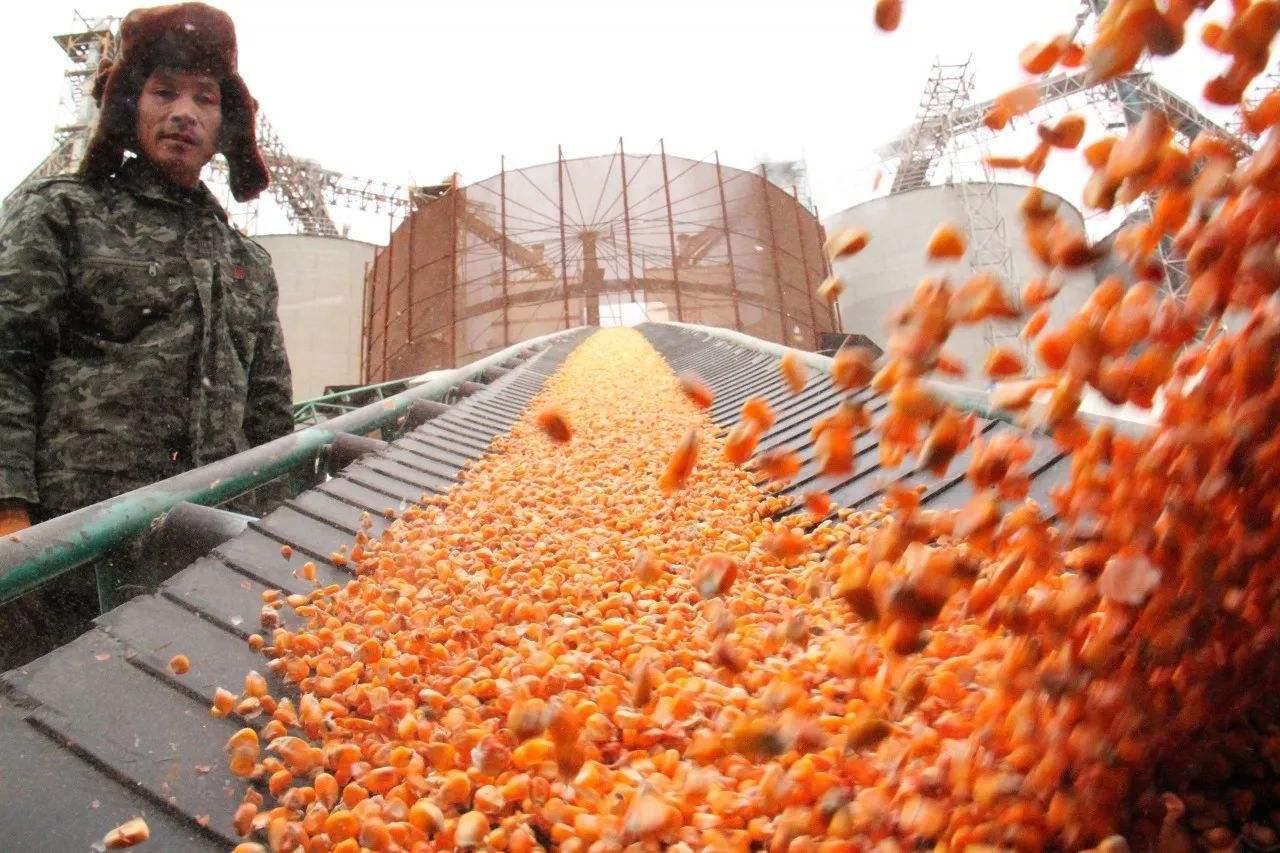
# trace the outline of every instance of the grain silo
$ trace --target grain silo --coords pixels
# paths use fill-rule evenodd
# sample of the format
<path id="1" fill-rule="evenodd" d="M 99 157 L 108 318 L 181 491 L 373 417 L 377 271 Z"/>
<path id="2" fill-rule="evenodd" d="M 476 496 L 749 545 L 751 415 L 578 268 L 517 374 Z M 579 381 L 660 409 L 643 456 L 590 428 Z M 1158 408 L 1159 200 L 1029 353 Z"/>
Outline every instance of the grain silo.
<path id="1" fill-rule="evenodd" d="M 343 238 L 304 234 L 260 235 L 253 239 L 271 253 L 279 289 L 279 312 L 293 374 L 293 399 L 304 400 L 323 395 L 327 386 L 359 384 L 362 294 L 366 265 L 373 260 L 376 245 Z"/>
<path id="2" fill-rule="evenodd" d="M 926 262 L 924 248 L 936 226 L 947 220 L 963 226 L 967 223 L 965 194 L 973 189 L 962 184 L 921 187 L 868 201 L 829 217 L 824 224 L 829 232 L 848 227 L 864 228 L 872 237 L 868 245 L 859 255 L 837 262 L 834 271 L 846 285 L 838 303 L 843 332 L 865 335 L 881 346 L 885 345 L 890 315 L 907 303 L 920 280 L 927 276 L 947 272 L 956 286 L 972 275 L 972 256 L 976 242 L 971 234 L 969 253 L 957 263 L 943 265 Z M 982 186 L 979 191 L 993 199 L 1007 253 L 1001 278 L 1007 277 L 1008 290 L 1013 296 L 1029 278 L 1047 272 L 1030 254 L 1021 241 L 1018 207 L 1028 189 L 1024 186 L 1000 183 Z M 970 367 L 969 383 L 985 386 L 980 370 L 990 336 L 1012 342 L 1020 329 L 1017 322 L 997 325 L 992 331 L 981 325 L 957 328 L 946 348 Z M 1064 287 L 1050 309 L 1054 320 L 1066 318 L 1086 298 L 1097 282 L 1090 268 L 1064 276 Z M 1083 218 L 1077 209 L 1061 197 L 1046 193 L 1059 204 L 1059 212 L 1067 223 L 1084 230 Z"/>

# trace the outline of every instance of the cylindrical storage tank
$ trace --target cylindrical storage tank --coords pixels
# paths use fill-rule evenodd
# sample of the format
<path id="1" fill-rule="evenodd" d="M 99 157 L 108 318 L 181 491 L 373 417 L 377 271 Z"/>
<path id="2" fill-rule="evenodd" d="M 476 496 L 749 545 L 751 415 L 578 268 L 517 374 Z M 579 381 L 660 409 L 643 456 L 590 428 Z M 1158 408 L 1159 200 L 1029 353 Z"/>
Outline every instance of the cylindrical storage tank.
<path id="1" fill-rule="evenodd" d="M 623 154 L 563 160 L 502 173 L 417 205 L 394 231 L 387 248 L 378 251 L 366 281 L 365 378 L 376 382 L 464 364 L 525 339 L 576 326 L 630 325 L 643 320 L 673 320 L 725 327 L 797 347 L 817 349 L 820 334 L 834 330 L 834 312 L 815 293 L 826 272 L 822 243 L 825 235 L 816 217 L 795 199 L 793 189 L 772 185 L 762 174 L 663 154 L 660 150 L 643 156 Z"/>
<path id="2" fill-rule="evenodd" d="M 340 238 L 306 235 L 266 235 L 253 238 L 271 254 L 279 290 L 279 313 L 292 371 L 294 401 L 306 400 L 322 395 L 327 386 L 360 384 L 361 323 L 364 275 L 377 247 L 373 244 Z"/>
<path id="3" fill-rule="evenodd" d="M 965 228 L 967 220 L 965 202 L 957 185 L 943 185 L 917 189 L 868 201 L 827 218 L 825 225 L 831 234 L 846 226 L 867 230 L 871 241 L 861 253 L 836 263 L 834 270 L 845 286 L 838 303 L 843 332 L 864 334 L 883 347 L 887 344 L 890 317 L 907 304 L 920 281 L 928 275 L 948 274 L 953 287 L 958 287 L 973 275 L 974 234 L 969 235 L 969 252 L 960 261 L 943 264 L 926 262 L 925 247 L 937 226 L 946 221 Z M 1012 276 L 1005 286 L 1011 300 L 1016 300 L 1023 286 L 1031 277 L 1047 273 L 1022 242 L 1022 223 L 1018 208 L 1026 193 L 1025 185 L 1001 184 L 970 187 L 970 210 L 979 198 L 988 207 L 981 211 L 988 228 L 978 235 L 984 242 L 998 232 L 992 227 L 1002 222 Z M 955 328 L 945 349 L 966 364 L 969 375 L 961 382 L 972 387 L 985 387 L 990 383 L 980 372 L 987 350 L 987 331 L 984 324 Z M 1066 274 L 1062 290 L 1051 305 L 1051 326 L 1072 314 L 1095 288 L 1097 279 L 1090 269 Z M 996 324 L 994 336 L 1006 345 L 1021 346 L 1018 336 L 1022 320 Z M 1076 208 L 1052 193 L 1045 193 L 1059 203 L 1059 213 L 1070 225 L 1084 230 L 1083 217 Z M 987 258 L 1000 254 L 987 250 Z"/>

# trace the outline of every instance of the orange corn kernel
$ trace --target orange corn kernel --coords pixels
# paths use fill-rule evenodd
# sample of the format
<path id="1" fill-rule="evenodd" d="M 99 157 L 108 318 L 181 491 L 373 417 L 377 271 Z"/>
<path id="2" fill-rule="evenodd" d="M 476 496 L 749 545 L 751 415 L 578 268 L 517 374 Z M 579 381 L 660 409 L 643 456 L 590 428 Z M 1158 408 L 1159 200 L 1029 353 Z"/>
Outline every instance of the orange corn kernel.
<path id="1" fill-rule="evenodd" d="M 565 443 L 571 440 L 572 430 L 562 413 L 552 409 L 545 409 L 538 413 L 535 420 L 538 427 L 550 440 L 556 443 Z"/>
<path id="2" fill-rule="evenodd" d="M 710 408 L 714 400 L 714 395 L 708 386 L 695 376 L 688 374 L 679 377 L 679 386 L 684 395 L 698 408 L 705 410 Z"/>
<path id="3" fill-rule="evenodd" d="M 965 254 L 967 241 L 963 234 L 956 226 L 949 224 L 943 224 L 937 228 L 931 236 L 926 247 L 926 255 L 929 260 L 953 260 L 961 258 Z"/>

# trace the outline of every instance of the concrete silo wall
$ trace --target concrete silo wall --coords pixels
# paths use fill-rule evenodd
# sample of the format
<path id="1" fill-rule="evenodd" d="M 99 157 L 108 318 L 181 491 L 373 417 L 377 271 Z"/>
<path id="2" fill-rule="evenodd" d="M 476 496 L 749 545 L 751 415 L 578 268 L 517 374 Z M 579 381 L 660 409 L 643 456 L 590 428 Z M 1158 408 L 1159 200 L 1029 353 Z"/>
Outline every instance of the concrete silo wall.
<path id="1" fill-rule="evenodd" d="M 365 267 L 373 258 L 375 245 L 346 239 L 303 235 L 269 235 L 253 238 L 271 253 L 280 291 L 279 311 L 293 374 L 294 401 L 320 396 L 328 385 L 360 383 L 361 314 Z"/>
<path id="2" fill-rule="evenodd" d="M 882 347 L 887 343 L 889 319 L 894 311 L 906 304 L 922 277 L 949 271 L 953 285 L 958 286 L 972 274 L 967 256 L 957 264 L 941 265 L 926 263 L 923 250 L 934 229 L 945 220 L 962 225 L 966 219 L 959 191 L 953 186 L 934 186 L 871 200 L 829 217 L 824 224 L 829 234 L 849 226 L 864 228 L 872 237 L 866 249 L 855 257 L 836 263 L 835 270 L 846 286 L 838 304 L 844 332 L 865 334 Z M 994 189 L 1011 250 L 1013 277 L 1006 285 L 1015 293 L 1033 276 L 1046 272 L 1033 258 L 1022 243 L 1018 206 L 1027 191 L 1025 186 L 1000 184 Z M 986 353 L 984 328 L 980 325 L 955 330 L 947 349 L 967 364 L 971 373 L 965 382 L 976 387 L 987 385 L 979 370 Z M 1097 281 L 1089 270 L 1070 275 L 1053 306 L 1051 324 L 1065 318 L 1087 298 Z M 1076 226 L 1083 228 L 1083 219 L 1074 207 L 1062 200 L 1062 214 Z M 1004 332 L 1015 335 L 1021 324 L 1013 322 Z"/>

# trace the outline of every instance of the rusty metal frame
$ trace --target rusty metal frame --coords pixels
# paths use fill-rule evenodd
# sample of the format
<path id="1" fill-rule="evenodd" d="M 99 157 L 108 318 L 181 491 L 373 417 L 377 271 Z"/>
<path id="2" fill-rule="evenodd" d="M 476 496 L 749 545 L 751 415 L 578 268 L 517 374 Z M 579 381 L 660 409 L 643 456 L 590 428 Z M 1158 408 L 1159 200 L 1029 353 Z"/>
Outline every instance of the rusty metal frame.
<path id="1" fill-rule="evenodd" d="M 394 284 L 393 266 L 394 256 L 394 226 L 393 215 L 389 212 L 388 216 L 389 228 L 389 235 L 387 249 L 387 284 L 384 296 L 384 308 L 382 350 L 382 362 L 380 378 L 387 379 L 389 372 L 388 356 L 389 348 L 389 330 L 391 318 L 391 296 Z"/>
<path id="2" fill-rule="evenodd" d="M 679 323 L 684 321 L 679 276 L 679 257 L 676 245 L 667 162 L 664 140 L 659 139 L 663 184 L 663 190 L 665 201 L 671 256 L 672 284 L 675 298 L 676 318 Z"/>
<path id="3" fill-rule="evenodd" d="M 736 331 L 742 332 L 743 328 L 740 308 L 741 296 L 739 292 L 735 263 L 733 258 L 732 233 L 730 229 L 721 163 L 717 150 L 714 154 L 714 158 L 718 193 L 722 216 L 723 229 L 727 255 L 727 263 L 729 271 L 735 326 Z"/>
<path id="4" fill-rule="evenodd" d="M 810 327 L 814 349 L 818 349 L 819 341 L 818 325 L 812 290 L 813 284 L 810 272 L 804 238 L 804 231 L 800 211 L 801 205 L 799 200 L 797 187 L 792 184 L 792 196 L 795 203 L 794 209 L 799 245 L 799 254 L 803 269 L 805 281 L 808 286 L 806 294 L 810 318 Z"/>
<path id="5" fill-rule="evenodd" d="M 449 287 L 450 299 L 449 314 L 450 320 L 446 332 L 448 336 L 447 347 L 449 367 L 457 367 L 456 343 L 457 335 L 457 247 L 459 232 L 459 199 L 460 193 L 457 187 L 457 172 L 453 176 L 454 189 L 447 194 L 451 200 L 450 255 Z"/>
<path id="6" fill-rule="evenodd" d="M 359 357 L 359 371 L 362 381 L 367 381 L 369 377 L 366 371 L 368 366 L 368 349 L 371 345 L 369 339 L 369 327 L 371 323 L 372 313 L 369 309 L 369 301 L 372 282 L 369 274 L 370 262 L 365 261 L 362 288 L 361 319 L 361 341 Z"/>
<path id="7" fill-rule="evenodd" d="M 503 347 L 510 346 L 510 324 L 509 273 L 507 252 L 500 248 L 499 253 L 501 260 L 501 288 L 503 303 L 502 312 L 503 334 Z M 507 226 L 506 183 L 505 156 L 501 156 L 500 161 L 500 217 L 503 246 L 507 244 L 508 239 Z"/>
<path id="8" fill-rule="evenodd" d="M 627 248 L 627 260 L 630 303 L 636 304 L 634 261 L 634 256 L 632 244 L 631 221 L 625 160 L 626 156 L 622 137 L 619 137 L 619 153 L 621 182 L 621 194 L 623 205 L 624 225 Z"/>
<path id="9" fill-rule="evenodd" d="M 569 287 L 567 269 L 567 251 L 565 231 L 564 188 L 564 162 L 562 146 L 557 145 L 557 175 L 559 226 L 559 235 L 561 251 L 561 270 L 563 290 L 563 319 L 564 327 L 568 328 L 570 323 L 569 298 Z"/>
<path id="10" fill-rule="evenodd" d="M 814 341 L 823 328 L 841 327 L 836 307 L 815 305 L 817 277 L 829 269 L 821 248 L 824 234 L 812 208 L 800 210 L 797 188 L 783 189 L 771 184 L 767 170 L 734 170 L 722 164 L 718 152 L 698 162 L 668 155 L 661 139 L 650 153 L 629 162 L 623 137 L 612 156 L 570 159 L 559 146 L 556 160 L 528 170 L 508 170 L 503 157 L 498 172 L 471 191 L 456 190 L 391 219 L 392 236 L 367 267 L 362 297 L 361 370 L 367 381 L 463 363 L 488 348 L 471 349 L 483 339 L 510 345 L 522 337 L 526 312 L 539 327 L 558 327 L 581 321 L 571 313 L 586 292 L 568 270 L 579 258 L 575 215 L 566 209 L 574 186 L 588 176 L 578 200 L 591 219 L 584 224 L 616 239 L 601 245 L 606 281 L 601 292 L 613 300 L 643 305 L 646 293 L 666 295 L 672 320 L 700 319 L 745 332 L 748 312 L 763 311 L 751 330 L 786 344 L 798 341 L 792 329 L 807 319 Z M 403 334 L 391 341 L 394 277 L 408 258 L 409 317 Z M 716 267 L 707 280 L 681 257 L 680 233 L 696 227 L 705 233 L 692 263 Z M 527 240 L 543 261 L 532 267 L 504 248 Z M 488 237 L 471 240 L 473 206 L 483 200 Z M 742 251 L 748 237 L 770 254 L 768 260 Z M 393 240 L 410 239 L 406 257 L 394 258 Z M 794 216 L 798 245 L 781 244 Z M 473 342 L 465 325 L 477 322 L 486 330 Z M 747 182 L 735 191 L 731 210 L 728 184 L 741 176 Z M 808 297 L 808 314 L 791 302 Z M 472 305 L 472 286 L 486 289 Z M 493 259 L 485 243 L 496 246 L 500 256 Z M 764 216 L 756 209 L 756 180 Z M 776 217 L 772 205 L 775 189 L 780 207 Z M 580 160 L 592 163 L 575 177 Z M 560 239 L 560 258 L 555 260 L 555 240 Z M 713 245 L 723 238 L 724 253 Z M 423 251 L 413 243 L 425 237 Z"/>
<path id="11" fill-rule="evenodd" d="M 774 276 L 774 281 L 777 293 L 781 330 L 781 343 L 785 345 L 788 339 L 787 317 L 776 236 L 768 194 L 769 185 L 764 164 L 761 164 L 759 175 L 761 183 L 762 200 L 767 223 Z"/>
<path id="12" fill-rule="evenodd" d="M 413 248 L 415 236 L 414 226 L 415 222 L 416 206 L 411 204 L 409 208 L 407 238 L 408 242 L 407 251 L 407 285 L 408 289 L 406 297 L 406 341 L 414 340 L 413 327 L 413 302 L 415 269 Z"/>

